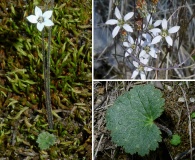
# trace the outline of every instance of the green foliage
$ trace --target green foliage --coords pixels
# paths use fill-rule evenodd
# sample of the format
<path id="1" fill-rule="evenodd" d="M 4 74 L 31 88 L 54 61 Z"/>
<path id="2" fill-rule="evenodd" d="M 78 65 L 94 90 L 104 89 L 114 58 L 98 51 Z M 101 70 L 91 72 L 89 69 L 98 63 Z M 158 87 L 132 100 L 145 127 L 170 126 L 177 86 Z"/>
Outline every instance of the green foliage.
<path id="1" fill-rule="evenodd" d="M 4 132 L 4 136 L 0 136 L 0 154 L 13 160 L 12 153 L 20 147 L 26 148 L 25 140 L 33 149 L 35 136 L 40 131 L 47 130 L 48 126 L 46 117 L 46 113 L 44 105 L 44 97 L 45 93 L 43 88 L 44 84 L 43 79 L 43 74 L 42 39 L 41 32 L 38 31 L 36 25 L 29 23 L 26 17 L 34 13 L 35 5 L 39 6 L 45 12 L 50 5 L 46 6 L 45 0 L 35 0 L 31 1 L 27 4 L 22 0 L 14 1 L 0 0 L 0 52 L 0 114 L 3 121 L 0 125 L 0 130 Z M 51 150 L 56 147 L 55 151 L 58 156 L 54 159 L 67 159 L 71 157 L 74 159 L 81 159 L 85 156 L 91 160 L 91 154 L 89 149 L 92 145 L 84 141 L 89 138 L 91 134 L 91 126 L 90 122 L 91 116 L 91 62 L 92 48 L 91 50 L 92 40 L 91 21 L 92 11 L 91 6 L 92 0 L 65 1 L 59 0 L 54 3 L 53 15 L 52 20 L 55 24 L 52 28 L 51 59 L 51 82 L 50 86 L 51 90 L 52 108 L 61 112 L 53 112 L 54 116 L 54 126 L 55 134 L 61 143 L 51 147 Z M 21 137 L 22 141 L 16 141 L 13 147 L 7 148 L 7 142 L 10 142 L 10 126 L 17 127 L 17 137 Z M 46 31 L 44 35 L 46 50 L 48 45 L 47 40 L 48 35 Z M 24 159 L 23 155 L 17 154 L 14 159 Z M 82 133 L 85 132 L 85 138 L 77 135 Z M 74 112 L 64 112 L 64 110 L 72 110 L 74 107 Z M 36 150 L 35 153 L 41 157 L 41 153 Z M 24 123 L 17 123 L 22 120 Z M 79 145 L 75 141 L 80 141 Z M 52 159 L 50 156 L 46 159 Z"/>
<path id="2" fill-rule="evenodd" d="M 49 133 L 44 131 L 45 132 L 40 133 L 38 136 L 38 138 L 36 142 L 39 144 L 39 148 L 42 150 L 47 149 L 51 146 L 54 145 L 56 139 L 55 135 Z"/>
<path id="3" fill-rule="evenodd" d="M 160 116 L 163 111 L 164 100 L 160 91 L 160 90 L 156 89 L 151 85 L 139 85 L 136 86 L 128 92 L 117 98 L 112 107 L 107 110 L 106 117 L 107 127 L 111 132 L 112 141 L 116 143 L 119 146 L 123 146 L 126 152 L 132 154 L 137 153 L 142 156 L 149 153 L 150 150 L 155 150 L 158 146 L 158 144 L 161 140 L 161 133 L 158 127 L 154 124 L 154 120 Z"/>
<path id="4" fill-rule="evenodd" d="M 179 135 L 178 134 L 174 134 L 172 137 L 171 141 L 169 142 L 173 145 L 176 146 L 180 144 L 181 143 L 181 139 Z"/>
<path id="5" fill-rule="evenodd" d="M 194 117 L 195 119 L 195 113 L 194 111 L 191 115 L 192 120 Z"/>

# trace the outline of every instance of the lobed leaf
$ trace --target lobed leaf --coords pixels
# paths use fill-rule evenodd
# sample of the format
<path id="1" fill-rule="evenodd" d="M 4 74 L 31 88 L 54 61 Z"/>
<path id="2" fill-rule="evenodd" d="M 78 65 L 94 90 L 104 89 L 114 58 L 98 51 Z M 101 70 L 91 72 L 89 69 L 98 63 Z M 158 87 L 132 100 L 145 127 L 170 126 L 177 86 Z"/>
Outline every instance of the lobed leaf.
<path id="1" fill-rule="evenodd" d="M 162 98 L 162 94 L 160 90 L 156 89 L 151 85 L 138 85 L 128 92 L 117 98 L 113 106 L 108 109 L 106 115 L 107 129 L 111 131 L 111 136 L 113 141 L 119 146 L 123 146 L 126 152 L 132 154 L 137 153 L 142 156 L 149 153 L 150 150 L 155 150 L 158 146 L 158 144 L 161 140 L 161 133 L 158 127 L 154 124 L 154 120 L 160 116 L 163 111 L 164 99 Z"/>
<path id="2" fill-rule="evenodd" d="M 54 145 L 56 139 L 55 135 L 49 133 L 44 131 L 45 132 L 40 133 L 38 136 L 38 138 L 36 142 L 39 144 L 39 148 L 43 150 L 46 149 L 47 149 L 52 145 Z"/>

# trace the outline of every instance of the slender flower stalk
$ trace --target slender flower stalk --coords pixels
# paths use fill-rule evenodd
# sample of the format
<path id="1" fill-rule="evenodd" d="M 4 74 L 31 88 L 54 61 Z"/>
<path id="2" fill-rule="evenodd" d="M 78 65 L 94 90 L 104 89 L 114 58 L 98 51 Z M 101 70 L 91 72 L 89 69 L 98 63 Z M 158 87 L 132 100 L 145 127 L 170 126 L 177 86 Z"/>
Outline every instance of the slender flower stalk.
<path id="1" fill-rule="evenodd" d="M 51 103 L 50 86 L 50 63 L 51 41 L 51 27 L 49 26 L 53 26 L 54 25 L 52 21 L 49 19 L 52 15 L 52 11 L 47 11 L 42 14 L 42 12 L 40 8 L 36 6 L 35 9 L 35 15 L 31 15 L 26 18 L 32 23 L 37 23 L 37 29 L 42 32 L 42 45 L 43 63 L 44 80 L 45 98 L 45 104 L 47 112 L 49 128 L 52 129 L 53 129 L 53 119 Z M 50 27 L 49 28 L 48 37 L 48 51 L 46 56 L 45 52 L 44 35 L 44 26 Z M 52 9 L 53 7 L 53 0 L 52 1 Z"/>
<path id="2" fill-rule="evenodd" d="M 46 94 L 47 92 L 46 99 L 46 104 L 47 102 L 46 106 L 48 106 L 47 111 L 49 126 L 50 129 L 53 129 L 53 118 L 51 104 L 50 86 L 50 60 L 51 44 L 51 32 L 52 28 L 50 27 L 49 26 L 48 33 L 48 46 L 47 61 L 47 66 L 46 64 L 47 68 L 46 67 L 47 71 L 47 76 L 48 80 L 46 85 L 47 87 L 47 89 Z M 51 8 L 53 9 L 54 4 L 54 0 L 51 0 Z"/>
<path id="3" fill-rule="evenodd" d="M 51 101 L 50 88 L 50 57 L 51 47 L 50 49 L 51 43 L 51 27 L 49 28 L 48 39 L 49 39 L 48 44 L 47 60 L 46 69 L 46 78 L 47 76 L 46 84 L 47 82 L 46 87 L 46 100 L 47 112 L 49 124 L 50 129 L 53 129 L 53 118 L 51 105 Z"/>
<path id="4" fill-rule="evenodd" d="M 50 66 L 47 65 L 50 65 L 50 51 L 48 51 L 47 55 L 45 55 L 44 42 L 44 31 L 42 31 L 42 50 L 43 58 L 43 62 L 44 66 L 43 64 L 44 80 L 44 84 L 45 94 L 46 92 L 45 97 L 45 103 L 48 119 L 49 128 L 52 129 L 53 129 L 53 120 L 52 109 L 51 104 L 50 87 Z M 49 49 L 49 44 L 48 47 Z"/>

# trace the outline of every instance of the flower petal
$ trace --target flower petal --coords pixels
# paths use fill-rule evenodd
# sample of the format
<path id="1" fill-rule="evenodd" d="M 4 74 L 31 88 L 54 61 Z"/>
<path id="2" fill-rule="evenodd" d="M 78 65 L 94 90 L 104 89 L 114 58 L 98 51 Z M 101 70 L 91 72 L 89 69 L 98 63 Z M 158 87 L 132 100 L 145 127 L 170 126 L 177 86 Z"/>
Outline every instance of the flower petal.
<path id="1" fill-rule="evenodd" d="M 152 25 L 155 27 L 159 26 L 161 24 L 162 20 L 158 20 Z"/>
<path id="2" fill-rule="evenodd" d="M 180 26 L 175 26 L 171 28 L 167 31 L 170 33 L 176 33 L 180 28 Z"/>
<path id="3" fill-rule="evenodd" d="M 133 61 L 133 64 L 137 69 L 139 65 L 136 61 Z"/>
<path id="4" fill-rule="evenodd" d="M 142 34 L 142 35 L 146 40 L 146 42 L 149 42 L 150 44 L 152 36 L 150 34 L 146 33 L 147 34 Z"/>
<path id="5" fill-rule="evenodd" d="M 158 28 L 154 28 L 148 31 L 152 32 L 155 36 L 157 34 L 155 33 L 160 33 L 162 31 Z"/>
<path id="6" fill-rule="evenodd" d="M 118 26 L 116 26 L 113 31 L 112 34 L 113 38 L 117 35 L 120 29 L 120 27 Z"/>
<path id="7" fill-rule="evenodd" d="M 125 52 L 125 57 L 129 56 L 131 54 L 133 50 L 130 48 Z"/>
<path id="8" fill-rule="evenodd" d="M 146 76 L 144 72 L 142 71 L 140 71 L 140 75 L 142 80 L 145 80 L 146 78 Z"/>
<path id="9" fill-rule="evenodd" d="M 151 14 L 148 14 L 147 18 L 147 22 L 151 25 L 152 23 L 152 19 Z"/>
<path id="10" fill-rule="evenodd" d="M 42 10 L 38 7 L 36 5 L 35 10 L 35 15 L 38 17 L 42 16 Z"/>
<path id="11" fill-rule="evenodd" d="M 132 37 L 130 36 L 128 36 L 128 40 L 132 46 L 133 43 L 134 45 L 134 41 Z"/>
<path id="12" fill-rule="evenodd" d="M 151 47 L 150 50 L 149 54 L 154 58 L 157 58 L 157 55 L 154 48 Z"/>
<path id="13" fill-rule="evenodd" d="M 133 17 L 134 13 L 135 12 L 131 12 L 127 14 L 124 16 L 124 21 L 126 21 Z"/>
<path id="14" fill-rule="evenodd" d="M 149 60 L 147 59 L 140 58 L 140 62 L 146 65 L 147 64 Z"/>
<path id="15" fill-rule="evenodd" d="M 139 73 L 139 70 L 136 69 L 133 73 L 131 77 L 133 79 L 135 79 Z"/>
<path id="16" fill-rule="evenodd" d="M 49 19 L 45 19 L 44 24 L 46 26 L 53 26 L 55 24 Z"/>
<path id="17" fill-rule="evenodd" d="M 131 47 L 130 46 L 128 42 L 123 42 L 123 46 L 127 47 Z"/>
<path id="18" fill-rule="evenodd" d="M 47 11 L 43 13 L 43 17 L 45 18 L 49 18 L 48 19 L 52 16 L 52 12 L 54 11 Z"/>
<path id="19" fill-rule="evenodd" d="M 128 57 L 129 55 L 129 53 L 127 52 L 125 52 L 125 57 Z"/>
<path id="20" fill-rule="evenodd" d="M 27 20 L 30 21 L 32 23 L 37 23 L 37 17 L 35 15 L 31 15 L 25 18 L 29 19 Z"/>
<path id="21" fill-rule="evenodd" d="M 114 25 L 118 23 L 118 20 L 112 19 L 108 20 L 105 24 Z"/>
<path id="22" fill-rule="evenodd" d="M 44 27 L 44 23 L 37 23 L 37 29 L 40 31 L 42 31 Z"/>
<path id="23" fill-rule="evenodd" d="M 144 67 L 144 70 L 147 71 L 152 71 L 153 69 L 152 68 Z"/>
<path id="24" fill-rule="evenodd" d="M 138 41 L 136 40 L 141 46 L 144 44 L 144 41 L 142 40 L 138 37 Z"/>
<path id="25" fill-rule="evenodd" d="M 167 43 L 171 46 L 172 46 L 173 42 L 170 36 L 166 36 L 168 37 L 165 37 Z"/>
<path id="26" fill-rule="evenodd" d="M 115 15 L 118 19 L 122 19 L 119 9 L 116 7 L 115 10 Z"/>
<path id="27" fill-rule="evenodd" d="M 160 36 L 156 36 L 152 41 L 151 44 L 155 44 L 159 42 L 160 42 L 160 41 L 162 38 L 162 36 L 158 35 Z"/>
<path id="28" fill-rule="evenodd" d="M 168 20 L 164 19 L 162 21 L 162 27 L 165 31 L 167 28 L 167 21 Z"/>
<path id="29" fill-rule="evenodd" d="M 146 59 L 150 57 L 149 56 L 146 52 L 145 50 L 142 50 L 139 55 L 139 59 L 144 58 L 142 59 Z"/>
<path id="30" fill-rule="evenodd" d="M 127 32 L 133 32 L 133 31 L 132 27 L 127 24 L 124 24 L 123 27 Z"/>

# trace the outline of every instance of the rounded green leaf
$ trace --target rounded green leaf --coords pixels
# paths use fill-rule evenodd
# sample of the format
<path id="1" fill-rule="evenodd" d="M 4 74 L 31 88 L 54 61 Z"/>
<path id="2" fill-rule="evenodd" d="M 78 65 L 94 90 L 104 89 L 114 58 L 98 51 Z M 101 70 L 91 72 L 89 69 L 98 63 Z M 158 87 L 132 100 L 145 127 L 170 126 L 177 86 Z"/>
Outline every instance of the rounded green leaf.
<path id="1" fill-rule="evenodd" d="M 155 89 L 153 85 L 139 85 L 136 86 L 128 92 L 117 98 L 112 107 L 108 108 L 106 115 L 107 129 L 111 131 L 112 141 L 118 145 L 124 147 L 125 151 L 132 154 L 137 153 L 142 156 L 149 153 L 150 150 L 155 150 L 158 146 L 158 144 L 161 140 L 161 133 L 158 127 L 154 124 L 154 120 L 161 115 L 163 111 L 164 99 L 163 100 L 161 90 Z"/>
<path id="2" fill-rule="evenodd" d="M 51 146 L 54 145 L 56 139 L 55 135 L 51 134 L 47 132 L 44 131 L 38 135 L 38 138 L 36 142 L 39 144 L 39 148 L 42 150 L 47 149 Z"/>
<path id="3" fill-rule="evenodd" d="M 173 145 L 176 146 L 180 144 L 181 143 L 181 139 L 179 135 L 178 134 L 174 134 L 172 137 L 171 141 L 169 142 Z"/>

